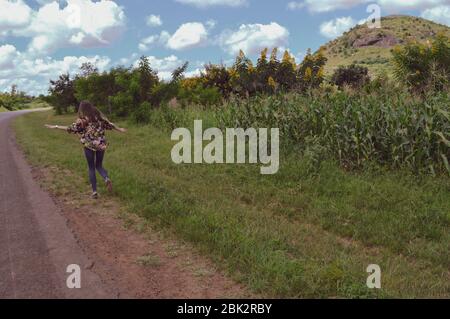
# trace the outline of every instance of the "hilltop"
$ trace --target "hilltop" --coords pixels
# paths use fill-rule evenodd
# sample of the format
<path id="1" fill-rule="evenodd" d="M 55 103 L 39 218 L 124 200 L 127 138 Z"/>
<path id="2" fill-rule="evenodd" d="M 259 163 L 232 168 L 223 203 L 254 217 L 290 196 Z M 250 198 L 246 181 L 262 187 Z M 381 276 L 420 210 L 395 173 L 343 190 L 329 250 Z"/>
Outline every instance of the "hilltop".
<path id="1" fill-rule="evenodd" d="M 328 59 L 326 70 L 326 74 L 330 74 L 340 65 L 349 65 L 354 63 L 368 67 L 371 74 L 373 75 L 383 71 L 390 73 L 390 61 L 392 48 L 398 45 L 402 45 L 411 41 L 426 42 L 432 39 L 437 35 L 441 33 L 445 34 L 450 37 L 450 28 L 446 26 L 418 17 L 396 15 L 382 18 L 380 29 L 370 29 L 365 25 L 358 25 L 342 35 L 342 36 L 330 42 L 323 46 L 325 54 Z"/>

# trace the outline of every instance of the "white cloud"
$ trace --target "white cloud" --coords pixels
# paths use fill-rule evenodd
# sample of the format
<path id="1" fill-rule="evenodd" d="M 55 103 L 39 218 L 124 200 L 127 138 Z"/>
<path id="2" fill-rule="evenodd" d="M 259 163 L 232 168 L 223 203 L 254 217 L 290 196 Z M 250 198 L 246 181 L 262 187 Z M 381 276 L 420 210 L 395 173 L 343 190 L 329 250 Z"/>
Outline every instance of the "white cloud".
<path id="1" fill-rule="evenodd" d="M 31 22 L 31 18 L 32 9 L 21 0 L 16 1 L 0 0 L 0 32 L 8 31 L 26 26 Z"/>
<path id="2" fill-rule="evenodd" d="M 173 35 L 164 30 L 158 35 L 152 35 L 141 40 L 138 46 L 139 50 L 144 52 L 149 50 L 152 46 L 161 46 L 177 51 L 195 48 L 207 44 L 209 31 L 215 27 L 215 20 L 210 20 L 206 22 L 206 27 L 203 23 L 197 22 L 193 22 L 182 24 Z"/>
<path id="3" fill-rule="evenodd" d="M 441 5 L 450 4 L 450 0 L 304 0 L 303 2 L 297 1 L 293 1 L 288 4 L 288 8 L 293 10 L 302 8 L 303 6 L 307 7 L 310 12 L 330 12 L 332 11 L 351 8 L 355 6 L 372 3 L 377 3 L 385 10 L 390 13 L 399 12 L 403 10 L 424 10 L 433 8 Z"/>
<path id="4" fill-rule="evenodd" d="M 158 27 L 163 25 L 163 23 L 161 17 L 158 15 L 151 15 L 147 17 L 147 22 L 146 22 L 148 26 L 153 27 Z"/>
<path id="5" fill-rule="evenodd" d="M 185 77 L 188 78 L 196 77 L 200 76 L 203 71 L 205 71 L 204 68 L 197 68 L 191 71 L 189 71 L 185 73 Z"/>
<path id="6" fill-rule="evenodd" d="M 30 95 L 38 96 L 40 94 L 45 94 L 48 89 L 48 83 L 45 83 L 39 80 L 32 79 L 26 78 L 18 78 L 14 79 L 0 79 L 0 92 L 10 92 L 12 85 L 17 85 L 18 89 L 25 92 Z"/>
<path id="7" fill-rule="evenodd" d="M 206 43 L 208 37 L 208 33 L 205 27 L 202 23 L 196 22 L 192 22 L 190 23 L 186 23 L 181 25 L 175 33 L 168 39 L 167 43 L 167 47 L 174 50 L 181 50 L 188 49 L 200 46 Z"/>
<path id="8" fill-rule="evenodd" d="M 0 46 L 0 91 L 8 90 L 12 84 L 18 84 L 20 89 L 32 94 L 46 93 L 50 79 L 55 79 L 61 74 L 67 72 L 74 74 L 84 62 L 92 62 L 102 71 L 108 67 L 110 59 L 104 56 L 67 56 L 61 59 L 48 58 L 48 53 L 63 47 L 83 47 L 88 48 L 108 44 L 115 40 L 125 26 L 125 16 L 122 8 L 113 1 L 70 0 L 58 1 L 36 0 L 41 6 L 35 11 L 22 0 L 0 0 L 0 35 L 14 37 L 23 37 L 31 39 L 26 52 L 18 52 L 14 46 L 9 44 Z"/>
<path id="9" fill-rule="evenodd" d="M 428 9 L 423 12 L 421 16 L 426 19 L 439 23 L 449 26 L 450 26 L 450 6 L 439 6 L 434 8 Z"/>
<path id="10" fill-rule="evenodd" d="M 341 9 L 347 9 L 357 5 L 370 2 L 375 2 L 371 0 L 305 0 L 304 5 L 312 12 L 327 12 L 336 10 Z"/>
<path id="11" fill-rule="evenodd" d="M 200 8 L 204 8 L 214 6 L 221 6 L 238 7 L 245 6 L 248 4 L 247 0 L 175 0 L 175 1 L 180 3 L 192 5 Z"/>
<path id="12" fill-rule="evenodd" d="M 288 9 L 293 11 L 294 10 L 298 10 L 303 8 L 307 5 L 304 2 L 292 1 L 288 3 L 287 7 Z"/>
<path id="13" fill-rule="evenodd" d="M 419 10 L 423 10 L 433 8 L 441 5 L 450 4 L 450 0 L 393 0 L 377 0 L 378 4 L 383 7 L 386 11 L 397 12 L 403 10 L 413 10 L 411 9 Z"/>
<path id="14" fill-rule="evenodd" d="M 306 56 L 307 52 L 305 51 L 301 51 L 296 54 L 291 54 L 294 56 L 295 60 L 296 63 L 299 64 L 303 61 Z"/>
<path id="15" fill-rule="evenodd" d="M 347 17 L 342 17 L 338 18 L 322 23 L 320 27 L 320 33 L 324 36 L 328 38 L 333 39 L 340 36 L 351 28 L 356 25 L 356 21 L 351 17 Z"/>
<path id="16" fill-rule="evenodd" d="M 60 2 L 65 0 L 35 0 L 38 4 L 43 5 L 54 2 Z"/>
<path id="17" fill-rule="evenodd" d="M 60 75 L 68 72 L 73 75 L 78 72 L 81 65 L 86 62 L 90 62 L 97 66 L 100 71 L 105 71 L 110 64 L 110 58 L 98 55 L 90 57 L 82 56 L 78 57 L 72 56 L 67 56 L 59 60 L 48 57 L 35 59 L 30 56 L 16 52 L 13 58 L 14 68 L 0 68 L 0 91 L 7 91 L 12 84 L 17 84 L 20 90 L 26 91 L 27 93 L 32 95 L 45 94 L 48 88 L 50 79 L 56 79 Z M 10 47 L 6 50 L 12 51 Z"/>
<path id="18" fill-rule="evenodd" d="M 258 54 L 262 49 L 266 48 L 282 47 L 288 44 L 289 32 L 286 28 L 274 22 L 271 23 L 266 25 L 262 24 L 242 24 L 239 29 L 235 31 L 225 31 L 220 38 L 220 43 L 223 49 L 230 54 L 235 55 L 242 49 L 247 54 Z"/>
<path id="19" fill-rule="evenodd" d="M 159 41 L 159 36 L 157 35 L 153 35 L 146 38 L 142 39 L 138 46 L 140 51 L 146 51 L 150 49 L 150 46 L 154 44 Z"/>
<path id="20" fill-rule="evenodd" d="M 147 51 L 151 48 L 155 46 L 167 46 L 167 43 L 171 36 L 167 31 L 160 31 L 162 32 L 158 35 L 152 35 L 141 40 L 138 46 L 139 50 L 143 52 Z"/>
<path id="21" fill-rule="evenodd" d="M 7 44 L 7 45 L 0 46 L 0 70 L 4 70 L 13 68 L 14 66 L 14 59 L 17 57 L 18 53 L 15 47 L 12 45 Z"/>
<path id="22" fill-rule="evenodd" d="M 124 29 L 126 18 L 123 9 L 111 0 L 102 0 L 95 2 L 88 0 L 67 0 L 62 8 L 56 1 L 45 4 L 35 11 L 31 9 L 20 0 L 14 1 L 0 0 L 1 9 L 0 14 L 0 31 L 13 36 L 32 38 L 29 45 L 29 51 L 36 55 L 46 54 L 63 47 L 79 47 L 88 48 L 108 45 L 118 37 Z M 4 6 L 13 7 L 13 11 L 3 11 Z"/>
<path id="23" fill-rule="evenodd" d="M 217 21 L 212 19 L 211 19 L 207 21 L 206 22 L 205 24 L 208 29 L 209 30 L 214 29 L 216 27 L 217 23 Z"/>

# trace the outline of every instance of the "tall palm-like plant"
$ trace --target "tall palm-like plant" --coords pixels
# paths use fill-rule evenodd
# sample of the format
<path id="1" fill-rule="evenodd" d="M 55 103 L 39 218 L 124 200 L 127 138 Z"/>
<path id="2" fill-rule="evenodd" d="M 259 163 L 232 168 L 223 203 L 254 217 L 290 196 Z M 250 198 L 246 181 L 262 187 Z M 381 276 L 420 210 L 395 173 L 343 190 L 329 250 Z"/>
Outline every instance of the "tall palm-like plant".
<path id="1" fill-rule="evenodd" d="M 431 43 L 422 44 L 416 42 L 410 43 L 403 47 L 398 47 L 393 50 L 393 56 L 394 74 L 398 80 L 403 82 L 409 87 L 412 92 L 420 94 L 424 94 L 430 91 L 441 91 L 447 88 L 450 81 L 450 39 L 444 35 L 440 35 Z"/>

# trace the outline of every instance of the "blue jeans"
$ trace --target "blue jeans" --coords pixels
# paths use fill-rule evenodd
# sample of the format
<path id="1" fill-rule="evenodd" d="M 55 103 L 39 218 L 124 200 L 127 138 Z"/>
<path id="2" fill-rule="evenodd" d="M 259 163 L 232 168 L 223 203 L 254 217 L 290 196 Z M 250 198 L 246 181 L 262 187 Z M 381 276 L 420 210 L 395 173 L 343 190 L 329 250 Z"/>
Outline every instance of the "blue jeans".
<path id="1" fill-rule="evenodd" d="M 89 171 L 89 179 L 92 186 L 93 192 L 96 192 L 97 190 L 96 169 L 105 181 L 109 179 L 108 174 L 108 172 L 104 169 L 102 165 L 103 165 L 104 151 L 94 151 L 87 148 L 84 149 L 84 150 L 86 158 L 88 163 Z"/>

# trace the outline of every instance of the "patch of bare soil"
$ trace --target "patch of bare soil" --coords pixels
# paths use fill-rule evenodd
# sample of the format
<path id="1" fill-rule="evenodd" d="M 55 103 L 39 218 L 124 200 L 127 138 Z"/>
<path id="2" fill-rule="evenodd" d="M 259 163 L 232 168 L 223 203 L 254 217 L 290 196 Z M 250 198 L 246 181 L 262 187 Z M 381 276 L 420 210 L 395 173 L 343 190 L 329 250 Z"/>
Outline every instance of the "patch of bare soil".
<path id="1" fill-rule="evenodd" d="M 376 33 L 372 33 L 355 40 L 353 43 L 353 47 L 356 48 L 371 46 L 386 48 L 389 48 L 394 46 L 398 44 L 399 40 L 394 36 L 389 34 Z"/>
<path id="2" fill-rule="evenodd" d="M 190 246 L 173 239 L 154 230 L 148 222 L 133 214 L 127 213 L 115 199 L 109 196 L 103 197 L 96 201 L 90 199 L 89 195 L 80 193 L 75 185 L 85 185 L 81 179 L 67 171 L 62 171 L 53 167 L 49 168 L 33 168 L 33 175 L 50 194 L 66 219 L 69 226 L 81 247 L 92 262 L 89 268 L 100 276 L 102 280 L 116 292 L 119 298 L 140 298 L 144 299 L 161 298 L 248 298 L 252 295 L 243 287 L 220 272 L 207 258 L 200 255 Z"/>

